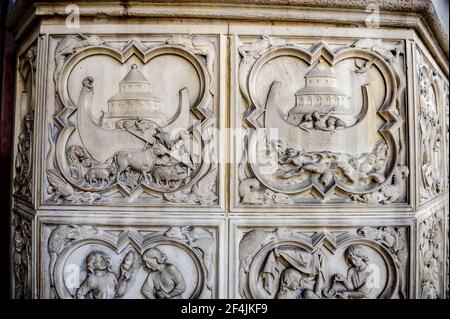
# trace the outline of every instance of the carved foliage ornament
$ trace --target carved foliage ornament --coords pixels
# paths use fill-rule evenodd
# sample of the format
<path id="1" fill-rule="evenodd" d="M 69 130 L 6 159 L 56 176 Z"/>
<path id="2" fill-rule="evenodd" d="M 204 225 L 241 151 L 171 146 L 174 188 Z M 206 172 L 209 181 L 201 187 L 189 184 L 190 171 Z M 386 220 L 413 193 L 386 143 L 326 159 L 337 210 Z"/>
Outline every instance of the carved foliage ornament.
<path id="1" fill-rule="evenodd" d="M 55 51 L 56 69 L 54 75 L 60 109 L 55 116 L 56 127 L 50 125 L 49 132 L 50 149 L 47 159 L 47 174 L 49 185 L 50 200 L 58 202 L 85 203 L 117 195 L 133 200 L 145 193 L 153 202 L 165 201 L 206 205 L 217 204 L 216 182 L 217 166 L 212 157 L 215 142 L 206 131 L 214 126 L 213 84 L 215 53 L 214 44 L 207 38 L 199 36 L 175 36 L 159 43 L 145 43 L 135 40 L 129 41 L 125 46 L 103 41 L 98 36 L 66 36 L 58 44 Z M 79 75 L 76 68 L 86 68 L 89 74 L 89 62 L 100 58 L 108 66 L 127 72 L 115 83 L 99 83 L 94 75 Z M 171 88 L 171 83 L 156 84 L 148 79 L 149 72 L 152 80 L 176 79 L 177 71 L 181 73 L 180 79 L 192 87 Z M 163 92 L 156 92 L 154 87 L 159 86 Z"/>
<path id="2" fill-rule="evenodd" d="M 214 297 L 216 293 L 214 286 L 214 235 L 207 229 L 190 226 L 138 231 L 133 229 L 118 231 L 88 226 L 68 225 L 58 225 L 52 231 L 48 240 L 48 252 L 50 257 L 48 263 L 50 278 L 50 297 L 57 298 L 97 299 L 134 298 L 166 299 L 209 298 Z M 75 276 L 68 276 L 72 271 Z"/>
<path id="3" fill-rule="evenodd" d="M 421 200 L 427 200 L 440 193 L 443 192 L 443 184 L 444 178 L 441 167 L 442 159 L 442 153 L 443 127 L 441 117 L 442 107 L 444 106 L 445 90 L 441 78 L 431 67 L 425 60 L 421 54 L 417 49 L 416 56 L 418 60 L 417 67 L 419 97 L 418 106 L 419 141 L 420 148 L 419 152 L 420 168 L 420 194 Z"/>
<path id="4" fill-rule="evenodd" d="M 443 242 L 444 232 L 444 223 L 442 211 L 441 211 L 434 214 L 419 224 L 419 232 L 419 295 L 418 297 L 422 299 L 438 299 L 443 298 L 444 292 L 443 280 L 444 254 Z"/>
<path id="5" fill-rule="evenodd" d="M 405 229 L 394 227 L 365 227 L 355 231 L 341 232 L 323 231 L 304 233 L 287 228 L 280 228 L 271 230 L 257 229 L 245 233 L 239 244 L 239 295 L 244 298 L 307 299 L 337 299 L 380 298 L 407 298 L 407 267 L 408 249 Z"/>
<path id="6" fill-rule="evenodd" d="M 260 41 L 242 44 L 238 49 L 241 56 L 239 71 L 239 85 L 245 107 L 244 124 L 248 131 L 248 138 L 244 144 L 244 154 L 239 170 L 241 204 L 293 204 L 303 194 L 310 193 L 319 200 L 329 198 L 336 190 L 345 200 L 369 203 L 390 203 L 400 199 L 402 192 L 400 185 L 408 174 L 408 168 L 399 163 L 399 134 L 401 98 L 405 83 L 399 57 L 403 47 L 401 43 L 393 45 L 374 40 L 359 40 L 350 46 L 333 50 L 323 43 L 317 44 L 308 49 L 282 39 L 264 36 Z M 393 174 L 398 164 L 397 174 Z"/>
<path id="7" fill-rule="evenodd" d="M 34 117 L 36 84 L 36 55 L 37 45 L 35 44 L 28 49 L 24 55 L 19 61 L 19 72 L 23 86 L 23 91 L 20 97 L 20 110 L 26 113 L 21 120 L 20 131 L 18 138 L 17 153 L 16 152 L 15 165 L 14 190 L 17 196 L 31 202 L 32 166 Z"/>

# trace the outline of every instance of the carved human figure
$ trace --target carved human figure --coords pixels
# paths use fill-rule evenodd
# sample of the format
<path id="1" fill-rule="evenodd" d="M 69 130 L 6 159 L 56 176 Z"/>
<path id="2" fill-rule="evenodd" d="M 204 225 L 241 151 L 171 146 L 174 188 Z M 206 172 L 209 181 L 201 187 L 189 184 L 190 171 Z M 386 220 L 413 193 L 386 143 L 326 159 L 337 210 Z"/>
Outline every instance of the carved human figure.
<path id="1" fill-rule="evenodd" d="M 275 299 L 301 299 L 301 293 L 300 284 L 301 276 L 300 272 L 292 268 L 287 268 L 281 273 L 280 280 L 280 285 L 277 293 Z"/>
<path id="2" fill-rule="evenodd" d="M 13 257 L 14 283 L 14 290 L 16 299 L 21 299 L 26 297 L 28 288 L 28 283 L 27 285 L 28 277 L 28 257 L 26 247 L 26 241 L 24 237 L 23 231 L 21 226 L 17 226 L 14 232 L 13 239 L 14 246 Z"/>
<path id="3" fill-rule="evenodd" d="M 31 195 L 30 188 L 31 190 L 32 174 L 31 158 L 32 146 L 33 122 L 34 112 L 30 111 L 29 113 L 25 115 L 23 120 L 22 125 L 21 131 L 18 137 L 17 153 L 15 163 L 15 167 L 16 175 L 14 181 L 15 188 L 17 192 L 21 195 L 26 197 L 27 199 L 31 199 Z"/>
<path id="4" fill-rule="evenodd" d="M 186 290 L 186 284 L 183 276 L 179 269 L 174 265 L 167 262 L 167 256 L 162 251 L 155 247 L 147 250 L 142 256 L 142 260 L 149 273 L 142 287 L 141 292 L 146 298 L 153 299 L 177 299 L 181 298 L 181 294 Z"/>
<path id="5" fill-rule="evenodd" d="M 315 299 L 319 298 L 319 294 L 324 280 L 323 256 L 320 251 L 310 253 L 296 247 L 285 246 L 275 248 L 268 256 L 264 264 L 260 274 L 261 280 L 263 284 L 263 288 L 271 295 L 275 294 L 275 298 L 291 299 L 295 298 L 310 299 Z M 280 278 L 278 291 L 274 291 L 276 286 L 274 280 Z M 283 266 L 287 268 L 280 273 L 280 269 L 283 269 Z M 293 269 L 288 272 L 287 269 Z"/>
<path id="6" fill-rule="evenodd" d="M 310 276 L 297 270 L 293 268 L 286 268 L 281 274 L 280 279 L 280 283 L 278 291 L 275 297 L 277 299 L 319 299 L 319 296 L 313 291 L 315 284 L 315 276 Z"/>
<path id="7" fill-rule="evenodd" d="M 109 256 L 105 253 L 100 251 L 92 251 L 86 258 L 86 266 L 88 273 L 87 277 L 78 289 L 75 296 L 79 299 L 85 299 L 86 297 L 90 297 L 94 299 L 112 299 L 116 297 L 120 297 L 124 295 L 127 289 L 127 284 L 131 277 L 131 268 L 134 256 L 132 252 L 129 252 L 124 259 L 121 266 L 119 279 L 111 270 L 110 265 L 111 264 Z"/>
<path id="8" fill-rule="evenodd" d="M 331 289 L 335 289 L 335 296 L 339 298 L 359 299 L 360 298 L 369 298 L 374 286 L 372 274 L 375 271 L 368 266 L 369 259 L 367 253 L 361 245 L 350 245 L 346 250 L 344 254 L 345 259 L 350 268 L 348 269 L 346 278 L 340 274 L 335 274 L 332 280 L 333 284 Z M 346 290 L 340 291 L 334 288 L 336 283 L 342 284 Z"/>
<path id="9" fill-rule="evenodd" d="M 373 179 L 375 182 L 380 183 L 384 182 L 385 178 L 382 171 L 385 167 L 387 155 L 387 144 L 383 141 L 378 141 L 372 153 L 364 153 L 358 156 L 352 157 L 351 159 L 341 158 L 337 157 L 336 164 L 350 180 L 351 182 L 356 183 L 369 179 Z"/>

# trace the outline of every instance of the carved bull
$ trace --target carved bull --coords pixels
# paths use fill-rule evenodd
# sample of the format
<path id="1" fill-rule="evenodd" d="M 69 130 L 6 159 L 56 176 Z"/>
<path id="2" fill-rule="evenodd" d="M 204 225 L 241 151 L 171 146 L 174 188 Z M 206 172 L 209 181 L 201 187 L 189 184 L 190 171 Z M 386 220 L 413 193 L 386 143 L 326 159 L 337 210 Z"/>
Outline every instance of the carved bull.
<path id="1" fill-rule="evenodd" d="M 130 169 L 141 173 L 143 177 L 145 182 L 148 183 L 148 173 L 153 169 L 156 160 L 156 156 L 151 148 L 143 151 L 119 151 L 114 154 L 114 158 L 118 168 L 117 173 L 117 178 L 121 177 L 120 176 L 125 170 Z"/>

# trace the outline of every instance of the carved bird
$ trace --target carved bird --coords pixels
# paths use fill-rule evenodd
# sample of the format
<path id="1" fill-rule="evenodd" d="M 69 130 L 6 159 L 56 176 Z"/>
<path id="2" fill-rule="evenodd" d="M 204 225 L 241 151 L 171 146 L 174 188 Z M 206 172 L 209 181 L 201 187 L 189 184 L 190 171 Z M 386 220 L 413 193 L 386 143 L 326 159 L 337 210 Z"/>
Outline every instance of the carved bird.
<path id="1" fill-rule="evenodd" d="M 64 181 L 61 177 L 57 175 L 56 171 L 52 170 L 53 169 L 49 169 L 47 170 L 48 180 L 51 185 L 50 190 L 50 192 L 54 192 L 54 194 L 52 200 L 54 201 L 58 201 L 60 197 L 68 197 L 74 194 L 74 190 L 72 186 Z"/>
<path id="2" fill-rule="evenodd" d="M 211 203 L 217 198 L 216 194 L 214 190 L 215 181 L 216 181 L 217 172 L 216 168 L 214 168 L 202 178 L 192 187 L 192 191 L 198 199 L 201 205 L 203 205 Z"/>

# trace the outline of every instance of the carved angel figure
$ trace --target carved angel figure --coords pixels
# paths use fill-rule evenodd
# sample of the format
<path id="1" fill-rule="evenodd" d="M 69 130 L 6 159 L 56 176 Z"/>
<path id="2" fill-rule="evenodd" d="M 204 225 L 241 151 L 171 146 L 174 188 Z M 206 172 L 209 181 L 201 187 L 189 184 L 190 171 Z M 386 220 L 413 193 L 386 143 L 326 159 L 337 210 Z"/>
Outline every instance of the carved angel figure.
<path id="1" fill-rule="evenodd" d="M 84 299 L 87 297 L 95 299 L 111 299 L 123 296 L 126 292 L 127 288 L 127 284 L 131 277 L 131 267 L 133 263 L 134 254 L 130 251 L 125 257 L 120 268 L 120 274 L 118 278 L 110 268 L 110 259 L 108 255 L 100 251 L 92 251 L 86 258 L 86 267 L 88 271 L 88 275 L 75 294 L 78 299 Z"/>
<path id="2" fill-rule="evenodd" d="M 181 294 L 186 290 L 186 286 L 184 278 L 179 269 L 174 265 L 167 262 L 167 257 L 162 251 L 155 247 L 149 249 L 143 254 L 142 259 L 149 273 L 142 287 L 141 292 L 146 298 L 153 299 L 177 299 L 181 298 Z"/>

